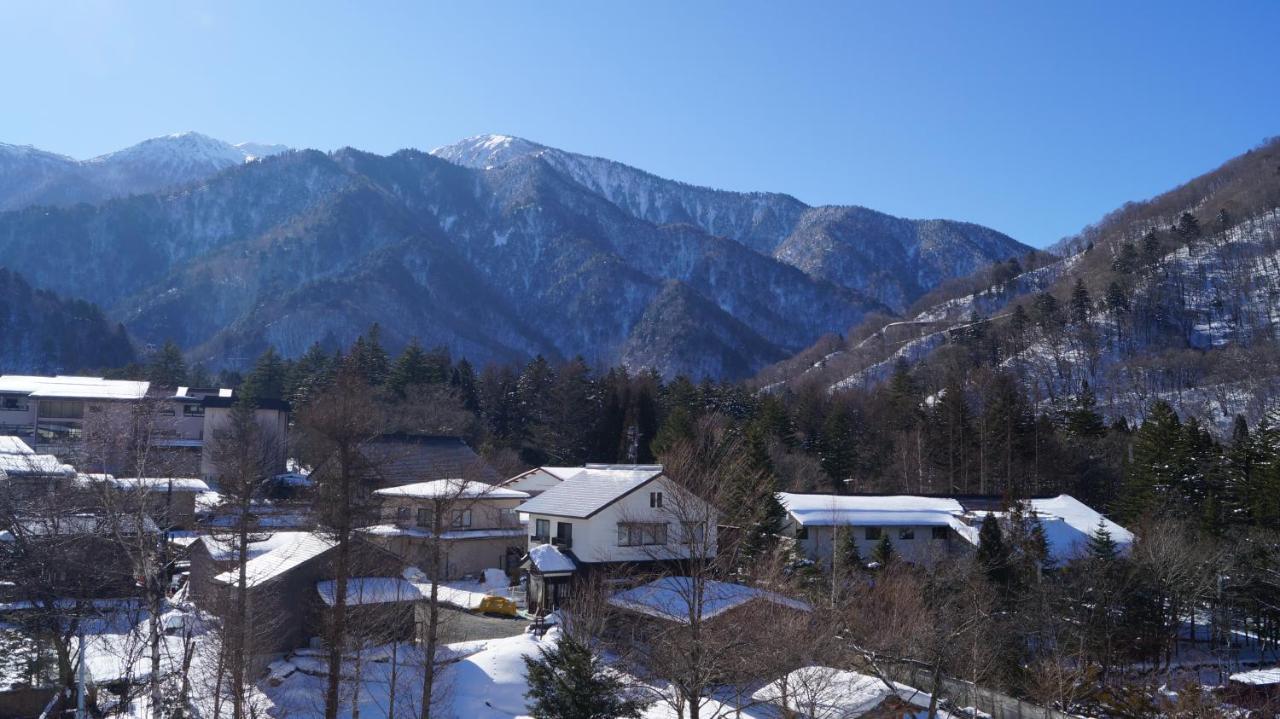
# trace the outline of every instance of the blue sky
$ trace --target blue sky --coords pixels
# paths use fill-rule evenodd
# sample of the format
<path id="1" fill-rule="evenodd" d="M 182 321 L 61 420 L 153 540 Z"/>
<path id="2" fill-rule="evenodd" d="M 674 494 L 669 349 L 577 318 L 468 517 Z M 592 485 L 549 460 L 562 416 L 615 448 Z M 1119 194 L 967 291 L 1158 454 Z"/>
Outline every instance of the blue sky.
<path id="1" fill-rule="evenodd" d="M 1186 180 L 1280 132 L 1277 37 L 1280 3 L 980 2 L 654 2 L 327 3 L 323 2 L 0 3 L 0 141 L 37 146 L 79 157 L 93 156 L 159 134 L 192 129 L 235 142 L 248 139 L 324 149 L 350 145 L 377 152 L 432 147 L 484 131 L 511 134 L 572 150 L 617 159 L 671 178 L 729 189 L 785 191 L 809 203 L 859 204 L 908 217 L 947 217 L 985 223 L 1038 246 L 1076 231 L 1127 200 L 1145 198 Z"/>

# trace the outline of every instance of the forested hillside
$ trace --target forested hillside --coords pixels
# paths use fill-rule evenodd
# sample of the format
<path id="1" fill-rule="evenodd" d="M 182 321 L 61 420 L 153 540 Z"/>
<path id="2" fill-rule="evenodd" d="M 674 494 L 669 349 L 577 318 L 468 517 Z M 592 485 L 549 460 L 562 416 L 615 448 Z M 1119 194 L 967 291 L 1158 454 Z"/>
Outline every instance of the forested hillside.
<path id="1" fill-rule="evenodd" d="M 1064 257 L 1031 256 L 1001 263 L 967 279 L 944 284 L 899 317 L 875 317 L 843 341 L 827 341 L 761 374 L 760 384 L 775 390 L 813 382 L 828 388 L 870 387 L 884 380 L 904 361 L 931 395 L 953 384 L 971 391 L 981 371 L 1010 373 L 1041 412 L 1064 412 L 1090 392 L 1107 419 L 1142 420 L 1155 400 L 1163 399 L 1223 437 L 1229 434 L 1238 413 L 1255 424 L 1277 406 L 1280 324 L 1280 141 L 1273 140 L 1174 190 L 1142 203 L 1129 203 L 1058 246 Z"/>
<path id="2" fill-rule="evenodd" d="M 82 300 L 64 299 L 52 292 L 34 289 L 18 274 L 0 266 L 0 373 L 65 373 L 124 365 L 134 359 L 133 347 L 122 326 L 108 322 L 98 307 Z"/>

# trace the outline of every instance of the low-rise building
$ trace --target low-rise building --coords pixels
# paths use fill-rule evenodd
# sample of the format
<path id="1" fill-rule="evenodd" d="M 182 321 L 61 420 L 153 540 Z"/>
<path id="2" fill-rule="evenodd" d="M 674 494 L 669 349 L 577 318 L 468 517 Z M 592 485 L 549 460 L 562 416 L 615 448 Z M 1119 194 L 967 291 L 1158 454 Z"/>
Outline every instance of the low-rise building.
<path id="1" fill-rule="evenodd" d="M 584 470 L 584 467 L 572 467 L 545 466 L 534 468 L 521 473 L 503 482 L 501 486 L 507 488 L 525 492 L 531 496 L 535 496 L 549 489 L 553 488 L 566 479 Z"/>
<path id="2" fill-rule="evenodd" d="M 100 471 L 122 473 L 129 462 L 110 444 L 119 435 L 114 425 L 133 420 L 120 414 L 143 409 L 150 413 L 151 446 L 165 451 L 155 459 L 164 473 L 213 479 L 216 475 L 211 444 L 218 429 L 224 427 L 236 398 L 232 389 L 183 387 L 174 389 L 155 387 L 150 382 L 75 376 L 4 375 L 0 377 L 0 435 L 16 436 L 39 451 Z M 275 437 L 280 472 L 284 470 L 289 404 L 278 400 L 257 401 L 255 415 L 262 427 Z M 93 462 L 81 461 L 89 454 Z"/>
<path id="3" fill-rule="evenodd" d="M 590 464 L 517 508 L 527 521 L 529 553 L 522 566 L 529 604 L 535 610 L 551 609 L 567 599 L 575 576 L 601 570 L 619 570 L 653 564 L 675 566 L 692 559 L 709 559 L 716 555 L 718 510 L 666 477 L 660 465 L 616 465 Z"/>
<path id="4" fill-rule="evenodd" d="M 211 491 L 209 485 L 201 479 L 184 477 L 145 477 L 141 478 L 117 477 L 107 474 L 78 474 L 77 485 L 83 490 L 91 492 L 104 492 L 110 494 L 109 505 L 120 511 L 129 512 L 142 511 L 159 526 L 165 529 L 191 529 L 196 520 L 196 498 L 199 493 Z"/>
<path id="5" fill-rule="evenodd" d="M 525 531 L 515 508 L 530 496 L 524 492 L 468 480 L 454 478 L 427 481 L 376 490 L 374 494 L 380 503 L 381 523 L 364 529 L 365 536 L 403 559 L 406 564 L 430 572 L 430 553 L 435 545 L 439 544 L 442 565 L 439 580 L 451 580 L 466 575 L 477 575 L 492 567 L 514 574 L 525 551 Z M 438 526 L 443 530 L 437 536 L 434 529 Z"/>
<path id="6" fill-rule="evenodd" d="M 830 567 L 836 550 L 849 542 L 855 543 L 863 560 L 873 557 L 877 546 L 887 537 L 897 557 L 926 565 L 976 548 L 981 522 L 990 513 L 1002 522 L 1009 521 L 1001 498 L 988 496 L 852 495 L 779 493 L 779 498 L 788 515 L 783 534 L 794 539 L 804 556 Z M 1024 499 L 1026 516 L 1039 522 L 1044 531 L 1051 559 L 1061 564 L 1082 554 L 1091 535 L 1102 526 L 1122 549 L 1133 543 L 1133 534 L 1069 495 Z"/>

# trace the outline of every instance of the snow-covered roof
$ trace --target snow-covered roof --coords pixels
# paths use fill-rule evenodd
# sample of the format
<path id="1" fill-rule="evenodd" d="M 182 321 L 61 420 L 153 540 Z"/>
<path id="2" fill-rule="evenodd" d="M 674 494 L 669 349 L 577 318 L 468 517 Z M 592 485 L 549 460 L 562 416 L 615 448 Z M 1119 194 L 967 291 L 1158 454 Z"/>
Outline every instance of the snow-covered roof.
<path id="1" fill-rule="evenodd" d="M 1272 667 L 1274 668 L 1261 669 L 1243 672 L 1230 675 L 1229 680 L 1237 683 L 1258 686 L 1267 686 L 1280 684 L 1280 667 Z"/>
<path id="2" fill-rule="evenodd" d="M 524 499 L 530 497 L 528 493 L 494 486 L 483 482 L 459 479 L 440 479 L 430 481 L 420 482 L 376 490 L 375 494 L 384 497 L 396 497 L 437 500 L 486 498 L 487 499 Z"/>
<path id="3" fill-rule="evenodd" d="M 21 438 L 13 436 L 0 436 L 0 454 L 6 454 L 29 455 L 34 454 L 34 450 Z"/>
<path id="4" fill-rule="evenodd" d="M 183 493 L 194 493 L 210 491 L 210 487 L 201 479 L 184 477 L 172 478 L 147 477 L 139 478 L 115 477 L 109 474 L 78 474 L 77 479 L 80 484 L 85 485 L 104 483 L 123 491 L 140 491 L 147 492 L 151 491 Z"/>
<path id="5" fill-rule="evenodd" d="M 645 483 L 661 475 L 663 469 L 658 465 L 586 465 L 583 469 L 557 485 L 519 506 L 517 510 L 522 513 L 581 518 L 589 517 Z"/>
<path id="6" fill-rule="evenodd" d="M 421 600 L 424 596 L 419 586 L 405 579 L 398 577 L 362 577 L 348 579 L 345 606 L 353 606 Z M 336 580 L 325 580 L 317 583 L 316 588 L 323 602 L 332 608 L 336 603 Z"/>
<path id="7" fill-rule="evenodd" d="M 149 518 L 143 517 L 140 523 L 134 516 L 127 516 L 114 519 L 90 514 L 78 514 L 74 515 L 49 518 L 32 518 L 19 521 L 17 525 L 21 528 L 21 534 L 36 537 L 78 536 L 87 535 L 108 535 L 117 532 L 130 535 L 141 533 L 150 534 L 158 532 L 160 528 Z M 0 542 L 13 542 L 18 535 L 11 530 L 5 530 L 0 533 Z"/>
<path id="8" fill-rule="evenodd" d="M 0 474 L 12 477 L 33 476 L 74 477 L 77 471 L 71 466 L 63 463 L 52 455 L 42 454 L 0 454 Z"/>
<path id="9" fill-rule="evenodd" d="M 957 499 L 905 495 L 885 496 L 779 493 L 779 500 L 797 523 L 803 526 L 953 526 L 965 511 Z"/>
<path id="10" fill-rule="evenodd" d="M 278 531 L 269 534 L 251 533 L 247 551 L 249 560 L 293 543 L 298 537 L 307 532 L 287 531 Z M 211 535 L 202 535 L 193 540 L 201 542 L 214 561 L 230 561 L 235 559 L 235 547 L 234 538 L 228 535 L 224 538 Z"/>
<path id="11" fill-rule="evenodd" d="M 571 573 L 577 570 L 577 565 L 571 557 L 560 551 L 558 547 L 551 544 L 537 544 L 530 548 L 527 557 L 528 561 L 542 574 Z"/>
<path id="12" fill-rule="evenodd" d="M 1135 541 L 1132 532 L 1106 518 L 1101 514 L 1073 497 L 1064 494 L 1053 498 L 1029 500 L 1031 507 L 1039 518 L 1049 544 L 1050 556 L 1058 561 L 1069 560 L 1081 554 L 1101 523 L 1121 549 L 1129 547 Z"/>
<path id="13" fill-rule="evenodd" d="M 666 620 L 687 623 L 691 612 L 691 601 L 696 588 L 693 578 L 683 576 L 669 576 L 619 593 L 610 598 L 609 602 L 615 606 L 628 609 Z M 758 588 L 713 580 L 705 580 L 702 587 L 701 618 L 708 619 L 757 599 L 761 599 L 801 611 L 810 611 L 811 607 L 804 602 Z"/>
<path id="14" fill-rule="evenodd" d="M 754 700 L 775 705 L 819 719 L 856 719 L 871 711 L 893 696 L 916 707 L 927 709 L 931 696 L 912 687 L 894 682 L 891 686 L 879 678 L 855 672 L 823 666 L 806 666 L 791 672 L 784 678 L 764 686 L 751 696 Z M 939 717 L 946 717 L 945 712 L 940 712 Z"/>
<path id="15" fill-rule="evenodd" d="M 54 376 L 2 375 L 0 379 L 0 392 L 25 394 L 38 398 L 97 399 L 108 400 L 137 400 L 145 397 L 151 384 L 147 381 L 110 380 L 99 377 L 69 376 Z"/>
<path id="16" fill-rule="evenodd" d="M 522 528 L 478 528 L 476 529 L 451 529 L 440 534 L 440 538 L 444 540 L 457 540 L 508 537 L 523 537 L 526 530 Z M 360 528 L 359 531 L 376 536 L 394 536 L 428 538 L 433 536 L 431 531 L 416 527 L 402 527 L 392 524 L 381 524 Z"/>
<path id="17" fill-rule="evenodd" d="M 332 540 L 312 532 L 297 532 L 282 544 L 265 553 L 251 559 L 246 564 L 246 586 L 253 587 L 269 582 L 308 561 L 324 553 L 337 545 Z M 224 584 L 233 585 L 237 584 L 239 575 L 238 569 L 233 569 L 215 576 L 214 581 Z"/>

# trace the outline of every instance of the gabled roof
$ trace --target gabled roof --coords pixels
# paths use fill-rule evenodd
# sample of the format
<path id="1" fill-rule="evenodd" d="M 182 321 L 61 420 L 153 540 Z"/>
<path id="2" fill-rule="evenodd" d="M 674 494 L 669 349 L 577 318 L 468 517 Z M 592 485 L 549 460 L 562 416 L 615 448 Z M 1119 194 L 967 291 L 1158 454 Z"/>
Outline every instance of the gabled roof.
<path id="1" fill-rule="evenodd" d="M 781 679 L 759 689 L 752 695 L 753 699 L 803 713 L 811 712 L 826 719 L 856 719 L 874 710 L 892 696 L 917 708 L 926 709 L 931 702 L 931 696 L 912 687 L 895 682 L 891 685 L 879 678 L 851 671 L 822 666 L 806 666 L 786 674 L 785 686 Z M 939 712 L 939 717 L 948 717 L 947 712 Z"/>
<path id="2" fill-rule="evenodd" d="M 47 518 L 31 518 L 20 520 L 17 526 L 21 528 L 21 534 L 34 537 L 108 536 L 118 532 L 125 535 L 148 534 L 158 533 L 159 529 L 150 518 L 143 517 L 141 522 L 131 516 L 122 517 L 116 520 L 106 517 L 88 514 L 77 514 L 66 516 Z M 13 530 L 4 530 L 0 535 L 0 541 L 7 542 L 14 541 L 17 535 Z"/>
<path id="3" fill-rule="evenodd" d="M 318 557 L 336 546 L 335 542 L 318 534 L 310 532 L 300 532 L 286 543 L 250 560 L 246 564 L 246 586 L 251 588 L 271 581 L 312 559 Z M 213 581 L 227 585 L 237 585 L 239 580 L 239 570 L 234 568 L 216 576 Z"/>
<path id="4" fill-rule="evenodd" d="M 498 484 L 503 478 L 461 438 L 454 436 L 388 434 L 370 440 L 362 445 L 361 451 L 377 467 L 383 486 L 395 486 L 433 480 L 462 477 L 491 484 Z"/>
<path id="5" fill-rule="evenodd" d="M 13 436 L 0 436 L 0 454 L 6 454 L 29 455 L 34 454 L 34 450 L 28 445 L 21 438 Z"/>
<path id="6" fill-rule="evenodd" d="M 527 499 L 530 495 L 525 492 L 499 487 L 481 482 L 456 479 L 441 479 L 414 483 L 376 490 L 373 494 L 384 497 L 398 497 L 422 499 L 474 499 L 478 498 L 495 499 Z"/>
<path id="7" fill-rule="evenodd" d="M 684 576 L 669 576 L 616 594 L 609 599 L 609 604 L 670 621 L 688 623 L 693 599 L 698 588 L 691 577 Z M 765 590 L 744 585 L 713 580 L 703 580 L 701 588 L 700 618 L 706 620 L 755 600 L 764 600 L 800 611 L 812 611 L 807 603 Z"/>
<path id="8" fill-rule="evenodd" d="M 576 572 L 579 566 L 571 553 L 563 552 L 557 547 L 551 544 L 537 544 L 530 548 L 526 559 L 527 563 L 537 570 L 541 574 L 564 574 Z"/>
<path id="9" fill-rule="evenodd" d="M 587 465 L 582 470 L 552 488 L 516 508 L 518 512 L 576 518 L 588 518 L 646 483 L 662 475 L 662 467 L 657 465 Z"/>

